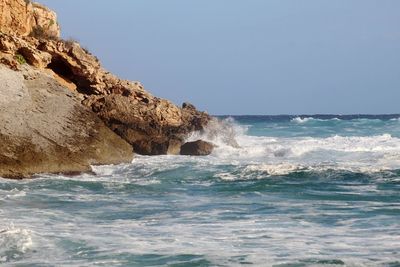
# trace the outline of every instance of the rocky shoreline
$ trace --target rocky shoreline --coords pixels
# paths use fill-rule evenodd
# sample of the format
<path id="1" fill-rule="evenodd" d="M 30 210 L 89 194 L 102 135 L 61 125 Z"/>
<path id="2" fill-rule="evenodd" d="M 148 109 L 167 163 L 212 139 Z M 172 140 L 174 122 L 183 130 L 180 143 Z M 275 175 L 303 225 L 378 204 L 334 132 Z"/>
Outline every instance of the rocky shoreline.
<path id="1" fill-rule="evenodd" d="M 123 163 L 131 161 L 134 153 L 148 155 L 179 154 L 182 146 L 190 133 L 203 130 L 212 118 L 207 113 L 198 111 L 193 105 L 185 102 L 180 108 L 167 100 L 155 97 L 145 90 L 141 83 L 120 79 L 103 68 L 97 58 L 73 40 L 66 41 L 59 38 L 60 32 L 55 12 L 41 5 L 23 0 L 0 0 L 0 74 L 2 81 L 0 85 L 0 170 L 0 177 L 21 178 L 44 172 L 54 173 L 90 171 L 90 165 Z M 207 150 L 192 155 L 203 155 L 211 152 L 213 147 L 209 146 Z"/>

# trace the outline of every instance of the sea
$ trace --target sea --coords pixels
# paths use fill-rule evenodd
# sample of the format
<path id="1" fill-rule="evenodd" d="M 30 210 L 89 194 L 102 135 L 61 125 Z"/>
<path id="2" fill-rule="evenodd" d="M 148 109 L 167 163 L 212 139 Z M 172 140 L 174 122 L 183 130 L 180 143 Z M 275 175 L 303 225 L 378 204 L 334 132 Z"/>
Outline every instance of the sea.
<path id="1" fill-rule="evenodd" d="M 206 139 L 217 145 L 211 155 L 201 157 L 179 156 L 135 156 L 132 163 L 113 166 L 93 166 L 93 173 L 74 176 L 44 174 L 28 180 L 14 180 L 0 179 L 0 266 L 248 266 L 277 266 L 282 267 L 325 266 L 378 266 L 395 267 L 400 265 L 400 115 L 335 115 L 283 116 L 220 116 L 220 122 L 213 122 L 203 133 L 194 133 L 188 140 Z"/>

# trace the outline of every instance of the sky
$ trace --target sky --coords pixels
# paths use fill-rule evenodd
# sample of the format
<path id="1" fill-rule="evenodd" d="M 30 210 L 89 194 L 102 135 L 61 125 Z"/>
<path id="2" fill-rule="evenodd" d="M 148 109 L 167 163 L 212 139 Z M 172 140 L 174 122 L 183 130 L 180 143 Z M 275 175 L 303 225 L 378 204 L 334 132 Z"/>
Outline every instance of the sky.
<path id="1" fill-rule="evenodd" d="M 200 109 L 216 115 L 332 114 L 367 114 L 400 113 L 400 1 L 396 0 L 194 0 L 98 0 L 94 1 L 70 0 L 37 0 L 57 11 L 63 38 L 73 38 L 78 40 L 101 60 L 105 68 L 124 79 L 141 81 L 147 90 L 157 96 L 166 98 L 179 105 L 188 100 Z"/>

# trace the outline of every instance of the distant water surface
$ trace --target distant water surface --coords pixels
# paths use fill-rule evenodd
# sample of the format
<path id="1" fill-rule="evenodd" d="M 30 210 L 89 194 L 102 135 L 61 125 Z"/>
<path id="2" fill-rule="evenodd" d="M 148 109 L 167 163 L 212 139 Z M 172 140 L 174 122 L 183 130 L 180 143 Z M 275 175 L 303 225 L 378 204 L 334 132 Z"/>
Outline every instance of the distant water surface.
<path id="1" fill-rule="evenodd" d="M 137 156 L 130 165 L 93 167 L 96 175 L 65 176 L 41 175 L 36 179 L 22 181 L 0 180 L 0 265 L 9 266 L 274 266 L 400 266 L 400 115 L 316 115 L 312 116 L 250 116 L 222 117 L 225 127 L 215 127 L 203 133 L 195 133 L 190 139 L 206 138 L 218 145 L 212 155 L 204 157 L 162 156 L 153 157 Z M 231 146 L 233 138 L 239 146 Z"/>

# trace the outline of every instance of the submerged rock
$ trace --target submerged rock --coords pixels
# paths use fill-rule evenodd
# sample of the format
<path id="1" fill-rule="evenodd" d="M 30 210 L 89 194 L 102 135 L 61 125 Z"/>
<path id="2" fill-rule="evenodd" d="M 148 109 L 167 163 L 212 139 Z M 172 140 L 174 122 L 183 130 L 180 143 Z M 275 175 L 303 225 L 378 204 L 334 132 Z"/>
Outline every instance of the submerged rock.
<path id="1" fill-rule="evenodd" d="M 103 122 L 92 112 L 81 104 L 78 98 L 72 93 L 58 84 L 54 79 L 26 65 L 21 71 L 17 72 L 0 65 L 0 75 L 2 79 L 0 86 L 0 177 L 19 178 L 28 177 L 34 174 L 43 172 L 54 173 L 64 172 L 71 173 L 91 170 L 90 165 L 130 162 L 134 158 L 131 146 L 105 126 Z"/>
<path id="2" fill-rule="evenodd" d="M 188 142 L 181 146 L 180 154 L 183 155 L 201 156 L 205 156 L 211 154 L 214 148 L 214 144 L 205 141 L 199 140 L 192 142 Z"/>

